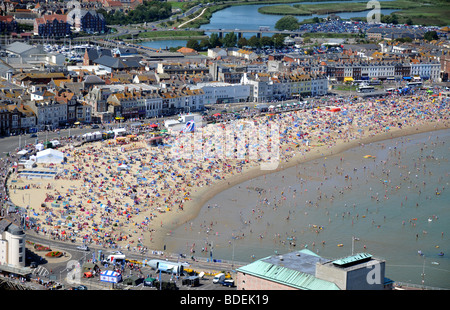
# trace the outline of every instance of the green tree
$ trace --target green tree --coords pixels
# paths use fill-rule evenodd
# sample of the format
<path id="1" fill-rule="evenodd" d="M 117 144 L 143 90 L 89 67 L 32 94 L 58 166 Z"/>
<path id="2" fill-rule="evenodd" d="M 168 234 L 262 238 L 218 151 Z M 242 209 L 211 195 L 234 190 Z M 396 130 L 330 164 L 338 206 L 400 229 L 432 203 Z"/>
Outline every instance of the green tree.
<path id="1" fill-rule="evenodd" d="M 266 47 L 266 46 L 268 47 L 272 47 L 273 45 L 273 41 L 271 37 L 266 36 L 262 36 L 261 39 L 261 46 Z"/>
<path id="2" fill-rule="evenodd" d="M 242 37 L 238 40 L 237 45 L 240 49 L 241 48 L 248 45 L 248 42 L 246 38 L 244 37 Z"/>
<path id="3" fill-rule="evenodd" d="M 280 19 L 279 19 L 275 25 L 275 29 L 280 30 L 286 30 L 293 31 L 298 29 L 300 25 L 299 22 L 296 17 L 292 16 L 285 16 Z"/>
<path id="4" fill-rule="evenodd" d="M 197 51 L 201 50 L 200 49 L 200 46 L 197 40 L 193 39 L 189 39 L 187 42 L 186 47 L 193 49 Z"/>
<path id="5" fill-rule="evenodd" d="M 211 48 L 220 47 L 222 46 L 222 42 L 221 42 L 218 34 L 216 33 L 212 33 L 209 38 L 209 45 Z"/>
<path id="6" fill-rule="evenodd" d="M 233 32 L 231 32 L 226 34 L 222 41 L 225 48 L 226 47 L 235 47 L 237 43 L 237 37 L 235 33 Z"/>
<path id="7" fill-rule="evenodd" d="M 248 41 L 248 45 L 252 47 L 253 48 L 257 48 L 261 47 L 261 42 L 260 38 L 256 37 L 258 36 L 255 36 L 255 35 L 251 37 Z"/>
<path id="8" fill-rule="evenodd" d="M 393 13 L 389 15 L 385 15 L 381 14 L 381 22 L 383 23 L 394 24 L 398 24 L 398 16 L 395 14 Z"/>
<path id="9" fill-rule="evenodd" d="M 436 31 L 429 31 L 424 34 L 424 39 L 428 41 L 437 40 L 439 39 L 439 36 L 438 36 Z"/>
<path id="10" fill-rule="evenodd" d="M 130 11 L 126 14 L 118 10 L 114 12 L 108 13 L 104 9 L 100 9 L 96 12 L 102 13 L 106 20 L 107 24 L 128 24 L 150 22 L 165 19 L 171 16 L 172 12 L 172 8 L 170 4 L 166 2 L 154 1 L 143 1 L 143 3 L 138 5 L 135 9 Z"/>
<path id="11" fill-rule="evenodd" d="M 210 44 L 209 40 L 205 38 L 206 39 L 202 39 L 200 42 L 200 49 L 203 50 L 208 50 L 206 49 L 210 48 Z"/>
<path id="12" fill-rule="evenodd" d="M 280 48 L 284 46 L 284 36 L 280 34 L 276 34 L 272 36 L 273 44 L 275 48 Z"/>

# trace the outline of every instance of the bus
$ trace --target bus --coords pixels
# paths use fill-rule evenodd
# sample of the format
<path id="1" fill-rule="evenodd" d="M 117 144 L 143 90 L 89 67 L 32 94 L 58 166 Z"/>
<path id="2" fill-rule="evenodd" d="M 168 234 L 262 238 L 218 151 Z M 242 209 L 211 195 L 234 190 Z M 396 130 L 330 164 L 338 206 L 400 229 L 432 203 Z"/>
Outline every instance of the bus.
<path id="1" fill-rule="evenodd" d="M 359 85 L 366 82 L 367 81 L 361 80 L 354 80 L 353 82 L 352 80 L 352 85 Z"/>
<path id="2" fill-rule="evenodd" d="M 372 92 L 374 91 L 374 87 L 372 86 L 360 86 L 357 91 L 357 92 L 362 93 L 367 93 Z"/>
<path id="3" fill-rule="evenodd" d="M 408 82 L 407 85 L 409 87 L 418 87 L 422 86 L 422 82 Z"/>

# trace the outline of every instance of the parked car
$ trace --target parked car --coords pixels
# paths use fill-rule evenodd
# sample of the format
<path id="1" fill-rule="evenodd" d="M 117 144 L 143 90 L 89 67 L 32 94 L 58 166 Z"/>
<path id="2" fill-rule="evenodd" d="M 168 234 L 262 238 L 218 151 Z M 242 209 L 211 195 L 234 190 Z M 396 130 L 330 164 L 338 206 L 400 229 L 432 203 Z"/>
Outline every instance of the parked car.
<path id="1" fill-rule="evenodd" d="M 225 275 L 224 273 L 220 273 L 218 274 L 213 278 L 212 282 L 216 284 L 219 283 L 223 283 L 225 279 Z"/>
<path id="2" fill-rule="evenodd" d="M 234 280 L 232 279 L 227 279 L 223 281 L 222 284 L 223 286 L 234 287 Z"/>

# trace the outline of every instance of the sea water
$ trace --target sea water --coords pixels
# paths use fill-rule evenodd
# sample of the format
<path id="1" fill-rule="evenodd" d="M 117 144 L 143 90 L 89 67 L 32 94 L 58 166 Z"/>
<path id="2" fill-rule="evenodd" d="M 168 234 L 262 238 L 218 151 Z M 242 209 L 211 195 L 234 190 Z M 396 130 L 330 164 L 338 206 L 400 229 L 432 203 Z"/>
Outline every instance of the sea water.
<path id="1" fill-rule="evenodd" d="M 414 135 L 363 145 L 341 153 L 304 163 L 279 172 L 249 180 L 222 192 L 206 203 L 196 219 L 180 227 L 167 239 L 168 251 L 207 258 L 248 262 L 275 254 L 281 254 L 307 248 L 326 258 L 335 259 L 362 252 L 366 252 L 386 261 L 386 277 L 396 281 L 442 288 L 450 288 L 450 209 L 449 162 L 450 130 L 445 130 Z"/>

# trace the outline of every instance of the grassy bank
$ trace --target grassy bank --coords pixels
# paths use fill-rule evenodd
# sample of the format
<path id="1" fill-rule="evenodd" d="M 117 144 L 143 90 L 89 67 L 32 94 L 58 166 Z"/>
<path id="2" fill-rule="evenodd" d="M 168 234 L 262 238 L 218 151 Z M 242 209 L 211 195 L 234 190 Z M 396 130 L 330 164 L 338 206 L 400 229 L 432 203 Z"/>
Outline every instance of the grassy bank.
<path id="1" fill-rule="evenodd" d="M 204 24 L 208 24 L 213 13 L 221 10 L 231 6 L 253 5 L 270 4 L 289 4 L 303 2 L 318 2 L 331 1 L 329 0 L 247 0 L 243 1 L 224 1 L 213 3 L 210 5 L 202 16 L 189 24 L 185 25 L 185 27 L 192 28 L 198 28 Z M 184 11 L 190 7 L 194 6 L 192 2 L 184 2 L 188 4 L 182 5 L 173 3 L 173 7 L 179 8 Z M 177 20 L 175 26 L 187 21 L 197 16 L 194 14 Z M 349 0 L 341 0 L 344 1 L 351 1 Z M 291 8 L 293 7 L 289 6 Z"/>
<path id="2" fill-rule="evenodd" d="M 294 5 L 295 8 L 301 8 L 306 11 L 308 11 L 312 14 L 327 14 L 331 13 L 352 12 L 359 12 L 369 10 L 373 9 L 371 6 L 367 7 L 367 2 L 354 2 L 352 3 L 332 3 L 326 4 Z M 380 2 L 380 8 L 385 9 L 396 9 L 401 10 L 421 7 L 424 5 L 421 3 L 417 3 L 410 0 L 397 0 L 391 1 Z"/>
<path id="3" fill-rule="evenodd" d="M 395 13 L 399 18 L 399 23 L 404 23 L 409 20 L 414 24 L 425 25 L 436 25 L 441 26 L 450 24 L 450 6 L 448 1 L 442 0 L 427 0 L 419 3 L 413 0 L 397 0 L 393 1 L 385 1 L 380 3 L 382 9 L 395 9 L 400 11 Z M 260 7 L 258 11 L 263 14 L 290 15 L 309 15 L 318 14 L 318 15 L 347 12 L 357 12 L 371 10 L 372 7 L 367 8 L 367 2 L 355 2 L 349 3 L 344 2 L 340 3 L 328 3 L 306 4 L 282 5 Z"/>
<path id="4" fill-rule="evenodd" d="M 133 36 L 134 41 L 135 40 L 139 41 L 160 40 L 174 39 L 181 40 L 188 40 L 193 38 L 196 39 L 201 39 L 207 37 L 203 31 L 183 30 L 170 30 L 168 31 L 154 31 L 142 32 L 137 35 Z M 132 35 L 125 35 L 118 38 L 120 39 L 125 40 L 132 40 Z"/>

